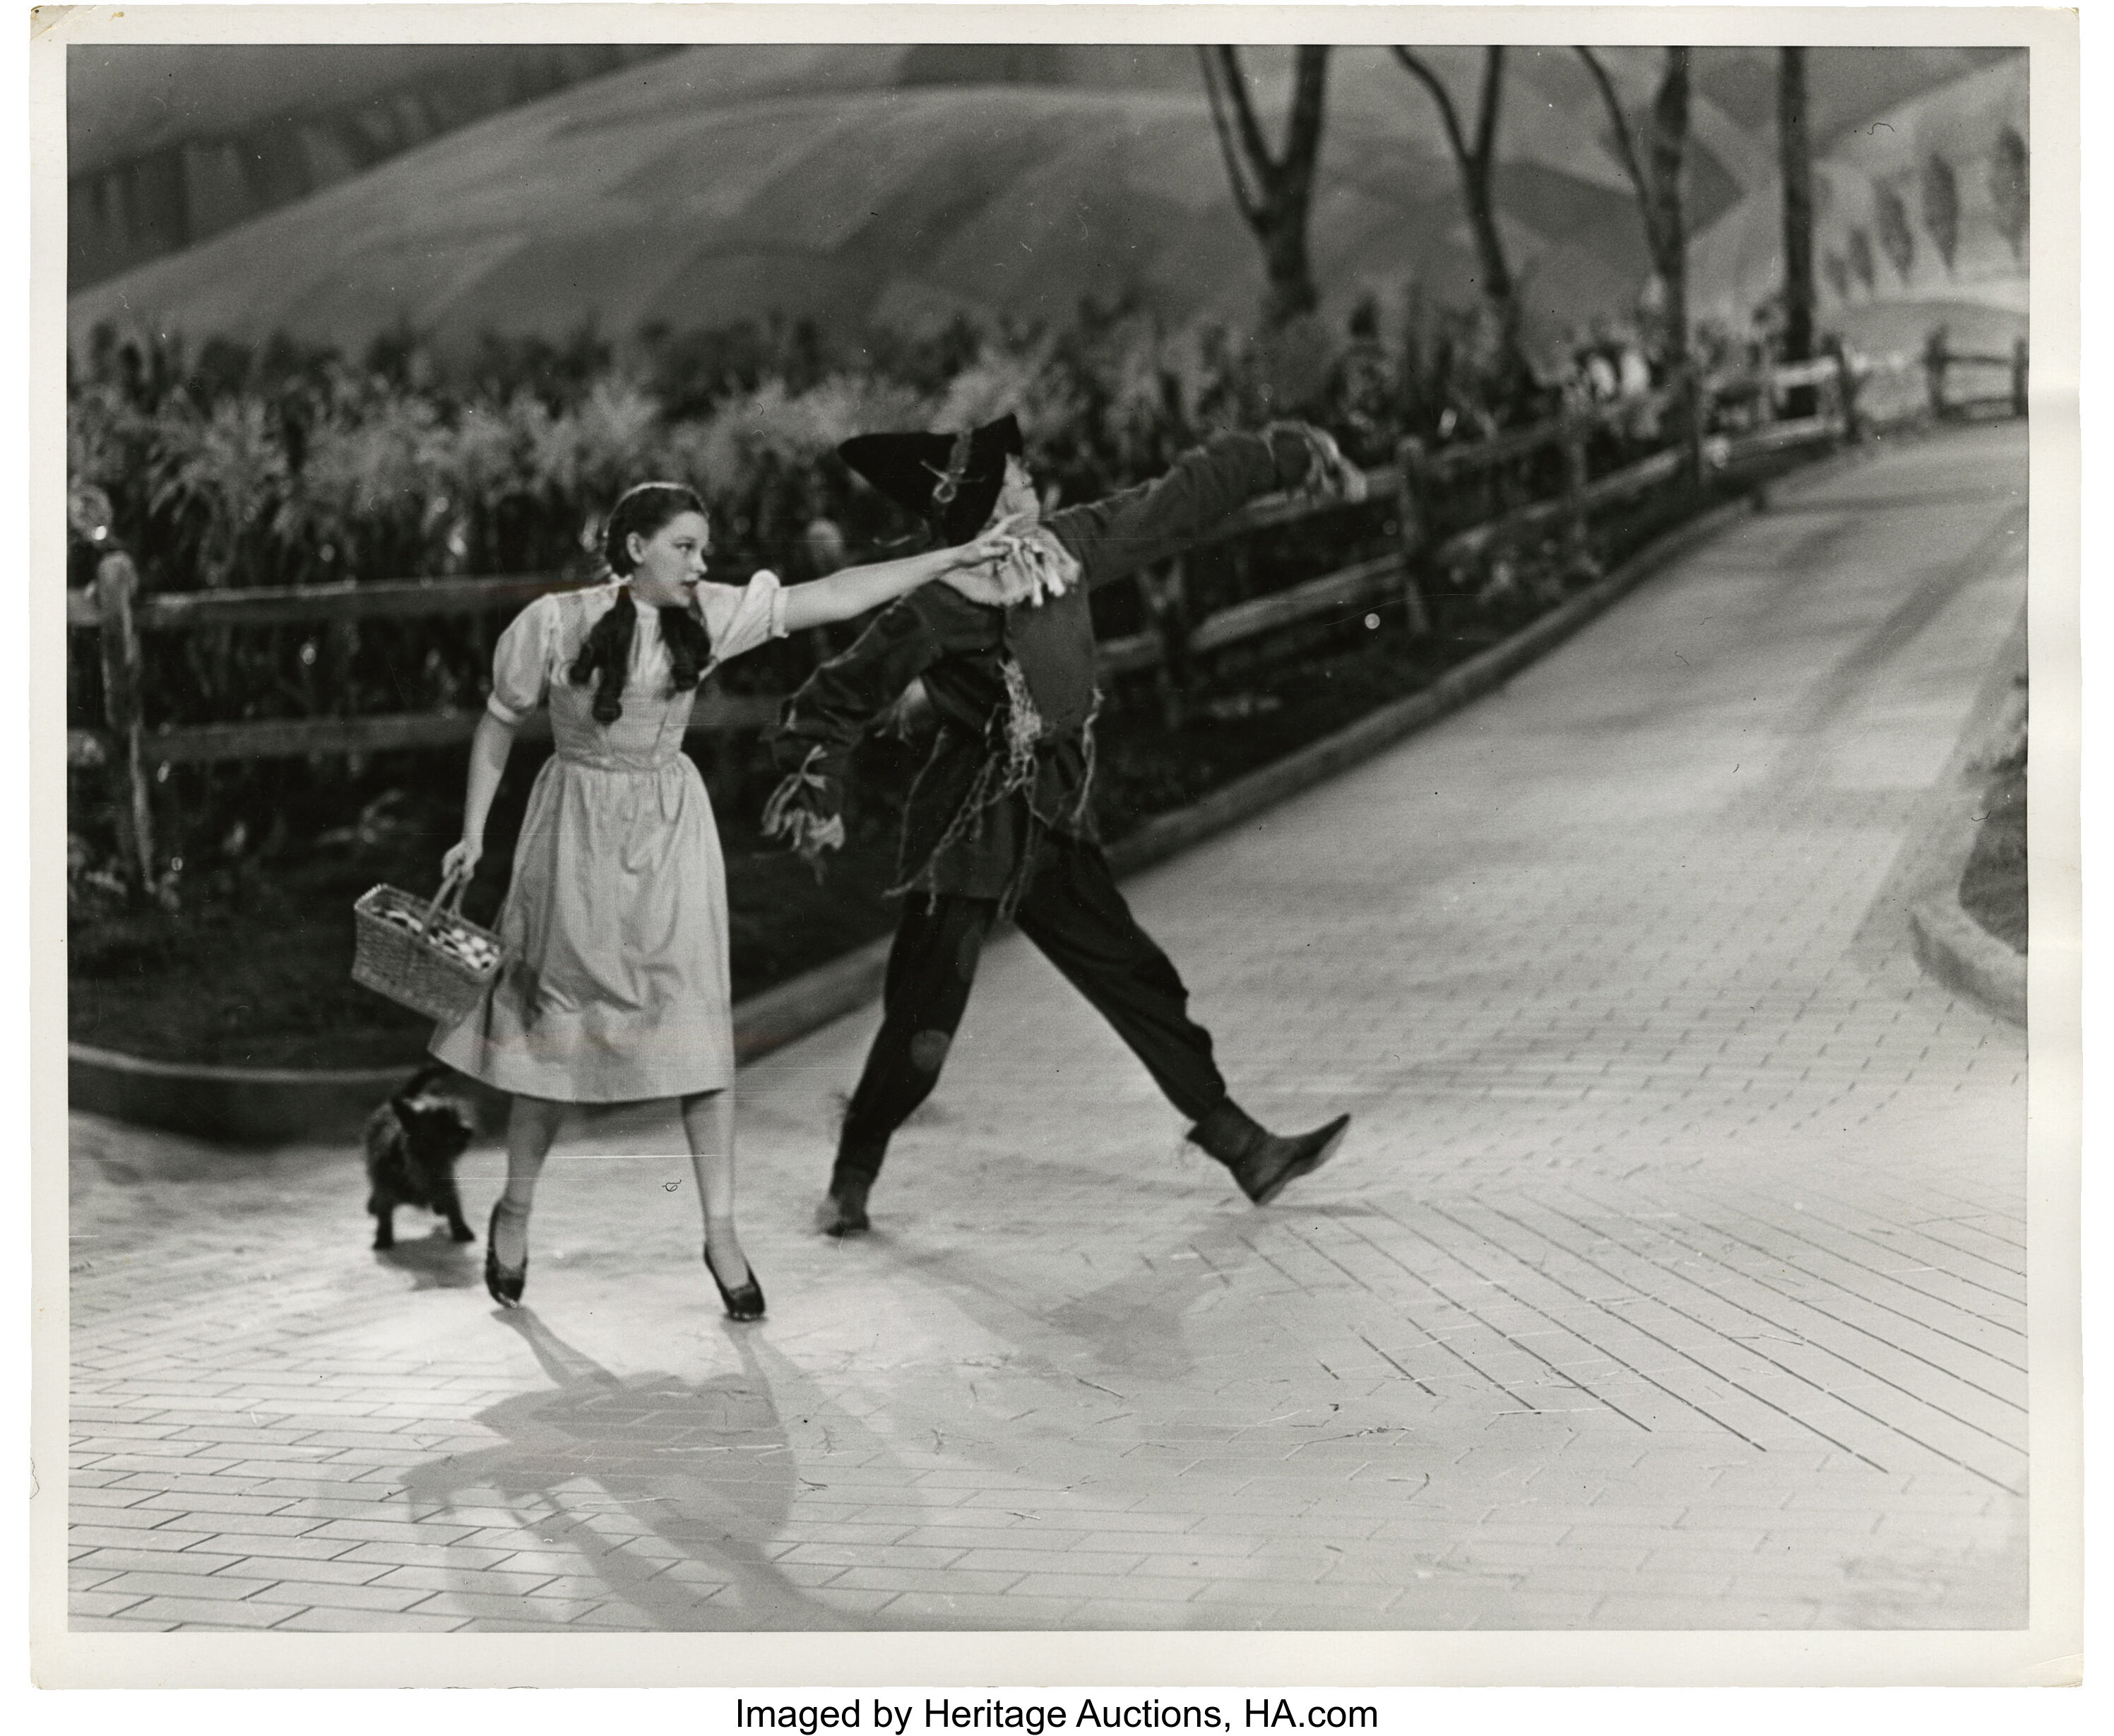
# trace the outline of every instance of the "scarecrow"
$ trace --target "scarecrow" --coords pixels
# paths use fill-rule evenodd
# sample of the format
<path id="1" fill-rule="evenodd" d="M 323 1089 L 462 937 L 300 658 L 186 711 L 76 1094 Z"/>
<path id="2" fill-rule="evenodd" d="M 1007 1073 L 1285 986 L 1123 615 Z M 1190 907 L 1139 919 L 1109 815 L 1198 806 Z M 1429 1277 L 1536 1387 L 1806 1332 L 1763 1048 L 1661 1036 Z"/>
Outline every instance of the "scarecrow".
<path id="1" fill-rule="evenodd" d="M 1174 966 L 1132 916 L 1099 843 L 1092 813 L 1095 716 L 1100 703 L 1088 593 L 1178 552 L 1253 498 L 1284 490 L 1362 499 L 1365 481 L 1325 434 L 1299 423 L 1219 435 L 1183 455 L 1157 482 L 1043 516 L 1012 415 L 967 432 L 862 435 L 838 449 L 849 467 L 953 544 L 996 524 L 1010 533 L 1002 607 L 974 604 L 947 587 L 929 586 L 890 605 L 849 650 L 820 667 L 787 703 L 772 745 L 785 776 L 766 807 L 765 829 L 813 862 L 844 840 L 840 807 L 849 760 L 863 731 L 918 682 L 938 722 L 937 737 L 906 804 L 895 890 L 906 902 L 886 967 L 883 1021 L 845 1115 L 818 1228 L 839 1236 L 868 1228 L 867 1199 L 894 1132 L 934 1089 L 965 1008 L 983 944 L 995 925 L 1010 919 L 1114 1028 L 1191 1126 L 1187 1137 L 1227 1168 L 1250 1200 L 1261 1206 L 1334 1154 L 1350 1117 L 1288 1138 L 1266 1131 L 1233 1101 Z"/>

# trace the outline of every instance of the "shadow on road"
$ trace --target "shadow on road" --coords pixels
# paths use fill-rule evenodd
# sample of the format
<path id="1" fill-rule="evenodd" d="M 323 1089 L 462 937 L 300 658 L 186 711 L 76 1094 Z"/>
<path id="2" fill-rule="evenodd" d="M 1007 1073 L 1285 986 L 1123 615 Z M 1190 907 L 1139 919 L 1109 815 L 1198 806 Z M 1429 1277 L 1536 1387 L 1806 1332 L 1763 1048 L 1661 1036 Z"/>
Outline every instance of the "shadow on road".
<path id="1" fill-rule="evenodd" d="M 499 1446 L 413 1469 L 403 1482 L 411 1501 L 446 1507 L 499 1504 L 515 1509 L 551 1547 L 579 1554 L 579 1572 L 599 1576 L 609 1596 L 638 1614 L 639 1625 L 669 1631 L 756 1628 L 842 1629 L 853 1624 L 812 1599 L 776 1568 L 763 1547 L 788 1520 L 798 1484 L 795 1456 L 754 1351 L 741 1331 L 729 1329 L 743 1364 L 740 1371 L 696 1382 L 659 1372 L 620 1377 L 574 1349 L 524 1307 L 500 1317 L 527 1341 L 553 1387 L 506 1399 L 475 1419 L 504 1438 Z M 535 1598 L 519 1599 L 523 1624 L 557 1626 L 562 1618 L 538 1616 Z M 482 1575 L 465 1572 L 464 1590 L 478 1589 Z M 583 1598 L 547 1600 L 577 1609 Z"/>
<path id="2" fill-rule="evenodd" d="M 481 1281 L 481 1252 L 474 1244 L 457 1244 L 442 1224 L 425 1236 L 413 1239 L 399 1238 L 391 1249 L 373 1250 L 376 1266 L 409 1274 L 414 1291 L 469 1288 Z"/>
<path id="3" fill-rule="evenodd" d="M 1000 1254 L 983 1253 L 968 1241 L 946 1247 L 900 1247 L 895 1257 L 903 1270 L 923 1275 L 991 1336 L 1016 1347 L 1021 1368 L 1036 1368 L 1068 1382 L 1078 1380 L 1080 1368 L 1150 1382 L 1181 1381 L 1195 1369 L 1197 1357 L 1188 1322 L 1198 1307 L 1227 1292 L 1234 1271 L 1261 1261 L 1254 1238 L 1269 1225 L 1246 1208 L 1231 1208 L 1201 1222 L 1195 1232 L 1147 1257 L 1142 1266 L 1112 1227 L 1108 1240 L 1112 1256 L 1124 1269 L 1121 1276 L 1068 1298 L 1039 1298 L 1022 1290 L 1017 1270 Z"/>

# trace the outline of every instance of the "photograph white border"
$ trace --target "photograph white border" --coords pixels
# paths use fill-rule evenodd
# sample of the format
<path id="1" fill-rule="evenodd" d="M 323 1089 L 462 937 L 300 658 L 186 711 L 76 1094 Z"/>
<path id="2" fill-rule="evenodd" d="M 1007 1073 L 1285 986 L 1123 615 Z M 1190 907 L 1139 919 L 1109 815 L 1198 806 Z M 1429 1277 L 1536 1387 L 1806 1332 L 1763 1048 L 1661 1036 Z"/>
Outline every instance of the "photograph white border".
<path id="1" fill-rule="evenodd" d="M 879 1687 L 903 1684 L 2062 1683 L 2076 1680 L 2081 1647 L 2080 651 L 2080 32 L 2073 11 L 1981 8 L 467 6 L 42 7 L 30 18 L 30 1018 L 34 1450 L 30 1610 L 34 1679 L 50 1687 L 438 1685 Z M 2018 1631 L 236 1635 L 70 1632 L 65 1625 L 67 1197 L 64 994 L 64 364 L 66 334 L 65 47 L 89 42 L 1070 40 L 1071 41 L 2016 43 L 2032 48 L 2030 678 L 2033 948 L 2029 966 L 2030 1626 Z"/>

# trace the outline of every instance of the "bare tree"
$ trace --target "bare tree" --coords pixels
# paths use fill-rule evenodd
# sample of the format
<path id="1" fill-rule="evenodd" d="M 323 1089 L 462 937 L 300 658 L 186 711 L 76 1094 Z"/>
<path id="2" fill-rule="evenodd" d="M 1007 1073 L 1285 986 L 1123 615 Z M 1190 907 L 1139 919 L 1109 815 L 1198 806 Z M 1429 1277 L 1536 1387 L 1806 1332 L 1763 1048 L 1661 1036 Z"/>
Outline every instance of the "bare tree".
<path id="1" fill-rule="evenodd" d="M 1878 189 L 1876 216 L 1879 244 L 1904 286 L 1909 281 L 1915 255 L 1915 242 L 1904 202 L 1896 190 L 1883 186 Z"/>
<path id="2" fill-rule="evenodd" d="M 2020 258 L 2029 229 L 2029 153 L 2025 140 L 2016 129 L 2007 125 L 2001 127 L 1990 162 L 1989 186 L 1997 227 L 2016 258 Z"/>
<path id="3" fill-rule="evenodd" d="M 1922 212 L 1925 230 L 1930 235 L 1949 276 L 1952 273 L 1959 238 L 1960 207 L 1956 180 L 1953 170 L 1943 157 L 1933 150 L 1926 158 L 1922 176 Z"/>
<path id="4" fill-rule="evenodd" d="M 1407 47 L 1395 46 L 1392 51 L 1400 64 L 1426 88 L 1437 107 L 1461 176 L 1465 205 L 1477 249 L 1484 295 L 1499 321 L 1508 368 L 1517 381 L 1524 381 L 1531 373 L 1522 349 L 1517 286 L 1507 258 L 1498 222 L 1493 181 L 1506 48 L 1494 44 L 1486 48 L 1473 141 L 1470 141 L 1448 90 L 1427 62 Z"/>
<path id="5" fill-rule="evenodd" d="M 1214 121 L 1237 208 L 1262 245 L 1267 281 L 1262 316 L 1266 330 L 1278 328 L 1318 306 L 1307 245 L 1308 216 L 1323 125 L 1329 47 L 1300 47 L 1296 49 L 1293 91 L 1282 151 L 1273 154 L 1250 100 L 1237 48 L 1200 46 L 1197 50 Z"/>
<path id="6" fill-rule="evenodd" d="M 1779 163 L 1782 194 L 1784 272 L 1784 359 L 1793 362 L 1808 361 L 1813 354 L 1815 291 L 1813 242 L 1813 199 L 1807 106 L 1805 48 L 1786 47 L 1780 49 L 1778 89 Z"/>
<path id="7" fill-rule="evenodd" d="M 1855 227 L 1849 231 L 1847 238 L 1848 261 L 1851 271 L 1869 296 L 1876 290 L 1876 268 L 1869 233 L 1863 227 Z"/>
<path id="8" fill-rule="evenodd" d="M 1591 49 L 1579 46 L 1578 52 L 1602 94 L 1619 155 L 1636 194 L 1649 254 L 1665 297 L 1666 353 L 1670 372 L 1682 387 L 1682 423 L 1692 477 L 1700 477 L 1701 409 L 1691 362 L 1687 306 L 1687 237 L 1682 180 L 1688 133 L 1691 48 L 1667 47 L 1662 78 L 1648 114 L 1643 150 L 1607 71 Z"/>

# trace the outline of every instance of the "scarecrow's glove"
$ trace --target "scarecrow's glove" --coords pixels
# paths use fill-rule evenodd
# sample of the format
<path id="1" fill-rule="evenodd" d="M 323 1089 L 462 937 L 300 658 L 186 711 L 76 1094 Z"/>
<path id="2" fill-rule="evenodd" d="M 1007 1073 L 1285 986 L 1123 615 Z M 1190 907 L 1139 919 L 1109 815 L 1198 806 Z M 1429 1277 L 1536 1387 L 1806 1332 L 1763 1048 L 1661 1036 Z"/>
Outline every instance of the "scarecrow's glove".
<path id="1" fill-rule="evenodd" d="M 989 526 L 972 541 L 947 551 L 954 564 L 940 575 L 941 581 L 972 601 L 986 606 L 1004 607 L 1027 599 L 1032 592 L 1032 575 L 1022 564 L 1022 547 L 1037 527 L 1033 514 L 1013 514 Z"/>
<path id="2" fill-rule="evenodd" d="M 882 715 L 876 733 L 900 742 L 909 743 L 931 723 L 935 715 L 928 691 L 922 680 L 914 680 Z"/>
<path id="3" fill-rule="evenodd" d="M 1082 570 L 1081 564 L 1050 529 L 1039 524 L 1021 532 L 1004 532 L 999 534 L 1004 550 L 994 573 L 1004 607 L 1023 603 L 1035 606 L 1062 596 L 1079 582 Z"/>
<path id="4" fill-rule="evenodd" d="M 1364 472 L 1345 458 L 1334 439 L 1327 432 L 1303 423 L 1293 425 L 1307 448 L 1308 466 L 1297 492 L 1314 500 L 1335 500 L 1354 504 L 1367 500 L 1370 490 Z"/>
<path id="5" fill-rule="evenodd" d="M 827 805 L 830 797 L 829 780 L 811 769 L 821 750 L 816 749 L 802 766 L 783 779 L 765 806 L 762 829 L 766 837 L 783 841 L 821 878 L 824 852 L 843 848 L 846 838 L 841 814 L 818 812 L 818 807 Z"/>

